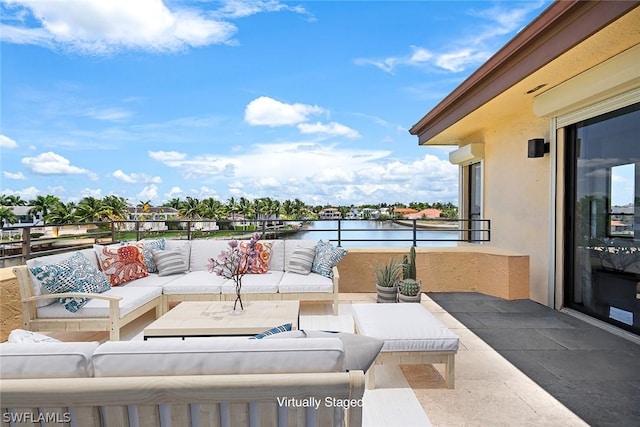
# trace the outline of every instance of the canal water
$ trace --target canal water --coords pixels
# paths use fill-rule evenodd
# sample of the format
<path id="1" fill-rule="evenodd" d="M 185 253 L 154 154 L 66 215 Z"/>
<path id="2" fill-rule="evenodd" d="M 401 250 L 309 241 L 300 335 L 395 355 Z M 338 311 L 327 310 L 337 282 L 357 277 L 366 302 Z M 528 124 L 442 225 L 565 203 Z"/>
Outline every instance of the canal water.
<path id="1" fill-rule="evenodd" d="M 338 221 L 313 221 L 307 224 L 303 231 L 285 237 L 283 238 L 313 240 L 317 239 L 330 240 L 335 243 L 339 243 L 344 247 L 407 247 L 413 245 L 413 227 L 401 225 L 388 221 L 372 221 L 346 220 L 340 221 L 341 232 L 338 233 Z M 454 246 L 459 238 L 459 232 L 445 229 L 423 229 L 417 228 L 416 233 L 417 246 Z"/>

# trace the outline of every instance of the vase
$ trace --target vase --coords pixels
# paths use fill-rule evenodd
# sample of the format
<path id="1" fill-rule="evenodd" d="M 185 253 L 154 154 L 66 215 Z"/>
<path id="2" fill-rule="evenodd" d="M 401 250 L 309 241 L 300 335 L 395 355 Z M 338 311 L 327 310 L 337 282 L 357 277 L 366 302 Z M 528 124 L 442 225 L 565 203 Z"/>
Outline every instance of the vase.
<path id="1" fill-rule="evenodd" d="M 235 284 L 236 298 L 234 302 L 233 308 L 233 312 L 236 314 L 241 314 L 244 310 L 243 301 L 242 303 L 241 294 L 241 287 L 242 285 L 241 280 L 241 276 L 236 276 L 235 280 Z"/>
<path id="2" fill-rule="evenodd" d="M 391 287 L 387 287 L 376 285 L 377 289 L 377 303 L 397 303 L 397 284 Z"/>

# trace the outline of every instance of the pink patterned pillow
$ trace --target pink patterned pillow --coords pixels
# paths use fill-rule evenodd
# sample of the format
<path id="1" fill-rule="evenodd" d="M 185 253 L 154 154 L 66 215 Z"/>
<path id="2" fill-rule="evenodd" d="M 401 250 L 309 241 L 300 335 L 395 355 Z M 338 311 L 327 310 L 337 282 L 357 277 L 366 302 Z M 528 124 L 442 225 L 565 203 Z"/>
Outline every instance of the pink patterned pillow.
<path id="1" fill-rule="evenodd" d="M 117 286 L 132 280 L 148 276 L 148 270 L 144 263 L 143 253 L 141 249 L 133 245 L 116 246 L 116 245 L 105 246 L 99 245 L 94 245 L 97 254 L 100 262 L 100 266 L 102 270 L 107 276 L 112 286 Z"/>
<path id="2" fill-rule="evenodd" d="M 241 274 L 266 274 L 269 270 L 269 263 L 271 255 L 272 245 L 271 243 L 261 242 L 256 243 L 256 249 L 258 252 L 258 256 L 257 258 L 249 270 L 247 272 L 247 267 L 245 262 L 242 263 L 239 270 Z M 246 254 L 247 250 L 247 242 L 240 242 L 239 247 L 243 254 Z"/>

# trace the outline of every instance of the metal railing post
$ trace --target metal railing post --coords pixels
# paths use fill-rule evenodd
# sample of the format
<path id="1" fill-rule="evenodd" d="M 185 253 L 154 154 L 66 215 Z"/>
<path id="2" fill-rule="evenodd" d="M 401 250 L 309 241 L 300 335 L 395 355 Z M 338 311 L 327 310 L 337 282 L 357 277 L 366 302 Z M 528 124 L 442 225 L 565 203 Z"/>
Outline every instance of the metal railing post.
<path id="1" fill-rule="evenodd" d="M 24 227 L 22 231 L 22 262 L 26 264 L 26 260 L 30 258 L 31 252 L 30 231 L 30 227 Z"/>
<path id="2" fill-rule="evenodd" d="M 417 247 L 417 220 L 415 217 L 413 220 L 413 246 Z"/>
<path id="3" fill-rule="evenodd" d="M 341 241 L 341 219 L 338 219 L 338 225 L 337 229 L 338 239 L 338 246 L 342 246 Z"/>

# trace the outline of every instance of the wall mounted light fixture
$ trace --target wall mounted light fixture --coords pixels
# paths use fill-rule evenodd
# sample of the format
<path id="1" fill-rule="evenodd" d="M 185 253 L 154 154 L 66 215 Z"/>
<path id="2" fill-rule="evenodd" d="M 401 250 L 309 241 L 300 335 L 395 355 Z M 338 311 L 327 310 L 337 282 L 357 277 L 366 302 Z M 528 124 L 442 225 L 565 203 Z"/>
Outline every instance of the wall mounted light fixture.
<path id="1" fill-rule="evenodd" d="M 543 157 L 545 153 L 550 153 L 550 144 L 545 142 L 543 138 L 536 138 L 528 140 L 528 158 L 538 158 Z"/>

